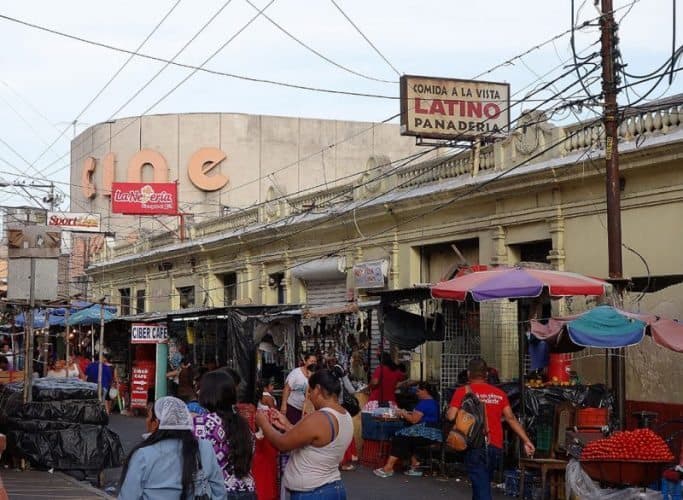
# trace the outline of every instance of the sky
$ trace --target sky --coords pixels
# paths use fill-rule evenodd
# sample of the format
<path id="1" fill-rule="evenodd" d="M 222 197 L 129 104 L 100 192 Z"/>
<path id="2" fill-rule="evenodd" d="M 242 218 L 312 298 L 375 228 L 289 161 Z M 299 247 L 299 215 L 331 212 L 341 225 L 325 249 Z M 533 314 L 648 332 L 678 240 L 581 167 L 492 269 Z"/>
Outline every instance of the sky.
<path id="1" fill-rule="evenodd" d="M 572 2 L 565 0 L 488 0 L 484 2 L 395 0 L 121 0 L 115 2 L 27 0 L 1 4 L 0 15 L 134 52 L 168 13 L 165 19 L 139 52 L 197 67 L 221 46 L 228 42 L 204 67 L 208 69 L 305 86 L 397 98 L 399 73 L 469 79 L 486 72 L 481 79 L 510 83 L 513 102 L 512 117 L 542 103 L 535 101 L 520 102 L 529 92 L 566 71 L 572 55 L 568 33 L 520 58 L 513 58 L 571 29 Z M 0 183 L 56 183 L 59 192 L 68 193 L 70 139 L 91 125 L 112 119 L 143 114 L 195 112 L 231 112 L 380 122 L 398 113 L 397 99 L 346 95 L 303 90 L 198 72 L 183 81 L 193 71 L 134 56 L 90 106 L 86 107 L 129 58 L 127 54 L 58 36 L 0 18 Z M 616 19 L 620 21 L 620 51 L 628 72 L 640 75 L 654 71 L 672 56 L 672 0 L 615 0 Z M 576 50 L 580 56 L 597 51 L 598 27 L 589 26 L 576 30 Z M 0 205 L 36 205 L 21 188 L 0 186 Z M 576 27 L 599 14 L 592 0 L 575 0 Z M 648 98 L 657 98 L 683 92 L 680 76 L 671 84 L 665 78 Z M 595 116 L 591 109 L 553 114 L 553 120 L 560 123 Z M 631 102 L 653 85 L 649 81 L 620 94 L 620 104 Z M 264 15 L 324 57 L 363 76 L 341 69 L 288 37 Z M 574 75 L 532 98 L 545 99 L 576 80 Z M 678 8 L 676 45 L 683 40 L 681 12 Z M 563 95 L 576 100 L 584 95 L 577 85 Z M 591 93 L 599 93 L 599 80 L 584 79 Z M 34 187 L 26 189 L 39 201 L 46 193 Z M 487 72 L 510 59 L 511 63 Z M 65 199 L 60 208 L 69 208 Z"/>

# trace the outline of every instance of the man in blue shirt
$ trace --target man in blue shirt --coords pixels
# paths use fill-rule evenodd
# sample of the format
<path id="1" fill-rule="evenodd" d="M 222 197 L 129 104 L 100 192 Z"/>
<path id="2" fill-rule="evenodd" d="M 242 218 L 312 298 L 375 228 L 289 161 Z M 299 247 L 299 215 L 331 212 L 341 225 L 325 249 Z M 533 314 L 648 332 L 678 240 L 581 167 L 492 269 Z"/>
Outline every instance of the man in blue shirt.
<path id="1" fill-rule="evenodd" d="M 108 355 L 103 354 L 102 358 L 104 361 L 102 367 L 102 393 L 106 402 L 108 414 L 109 412 L 109 408 L 108 393 L 112 383 L 113 377 L 113 367 L 108 362 Z M 87 367 L 85 371 L 86 381 L 98 384 L 99 361 L 95 362 L 91 362 Z"/>

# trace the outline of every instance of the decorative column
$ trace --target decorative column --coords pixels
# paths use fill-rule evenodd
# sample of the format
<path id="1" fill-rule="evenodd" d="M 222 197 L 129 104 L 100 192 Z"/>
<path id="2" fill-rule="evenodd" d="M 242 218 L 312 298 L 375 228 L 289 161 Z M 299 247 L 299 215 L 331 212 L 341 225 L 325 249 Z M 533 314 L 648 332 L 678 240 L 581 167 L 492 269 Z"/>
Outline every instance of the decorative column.
<path id="1" fill-rule="evenodd" d="M 265 261 L 260 264 L 259 275 L 259 304 L 267 304 L 268 280 L 268 278 Z"/>
<path id="2" fill-rule="evenodd" d="M 291 269 L 292 265 L 290 257 L 288 251 L 284 251 L 284 275 L 282 280 L 282 284 L 284 295 L 284 300 L 286 304 L 292 304 L 292 294 L 291 273 Z"/>
<path id="3" fill-rule="evenodd" d="M 501 226 L 495 226 L 491 232 L 491 241 L 493 249 L 491 261 L 491 265 L 495 266 L 500 265 L 506 265 L 508 261 L 506 242 L 506 236 L 505 229 Z"/>
<path id="4" fill-rule="evenodd" d="M 392 243 L 391 256 L 391 263 L 390 274 L 389 278 L 390 288 L 395 289 L 399 288 L 399 250 L 398 233 L 394 232 L 394 238 Z"/>

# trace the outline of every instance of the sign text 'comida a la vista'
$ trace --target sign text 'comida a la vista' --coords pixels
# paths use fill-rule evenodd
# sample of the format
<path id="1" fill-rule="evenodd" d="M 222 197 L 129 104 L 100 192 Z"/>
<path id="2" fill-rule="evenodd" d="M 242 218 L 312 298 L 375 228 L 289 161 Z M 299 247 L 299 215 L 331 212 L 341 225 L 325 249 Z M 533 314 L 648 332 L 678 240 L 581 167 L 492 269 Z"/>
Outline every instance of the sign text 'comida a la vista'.
<path id="1" fill-rule="evenodd" d="M 427 77 L 405 76 L 401 78 L 401 130 L 403 135 L 452 139 L 463 139 L 474 138 L 484 134 L 499 135 L 507 132 L 509 125 L 509 85 L 501 83 L 431 78 Z"/>

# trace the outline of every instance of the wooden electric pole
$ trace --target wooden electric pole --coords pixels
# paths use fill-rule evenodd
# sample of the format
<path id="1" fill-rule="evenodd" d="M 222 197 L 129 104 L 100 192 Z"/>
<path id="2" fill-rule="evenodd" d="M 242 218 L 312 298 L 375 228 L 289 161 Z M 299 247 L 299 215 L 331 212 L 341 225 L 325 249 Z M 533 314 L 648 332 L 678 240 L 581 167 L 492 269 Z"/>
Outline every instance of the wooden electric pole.
<path id="1" fill-rule="evenodd" d="M 618 141 L 618 126 L 617 83 L 615 61 L 617 25 L 614 20 L 612 0 L 601 0 L 602 15 L 601 22 L 602 87 L 604 99 L 603 119 L 605 131 L 606 200 L 607 206 L 607 223 L 609 279 L 614 284 L 619 295 L 623 293 L 622 246 Z M 616 356 L 612 356 L 612 385 L 614 390 L 616 406 L 615 410 L 620 429 L 624 427 L 625 421 L 625 349 L 619 349 Z"/>

